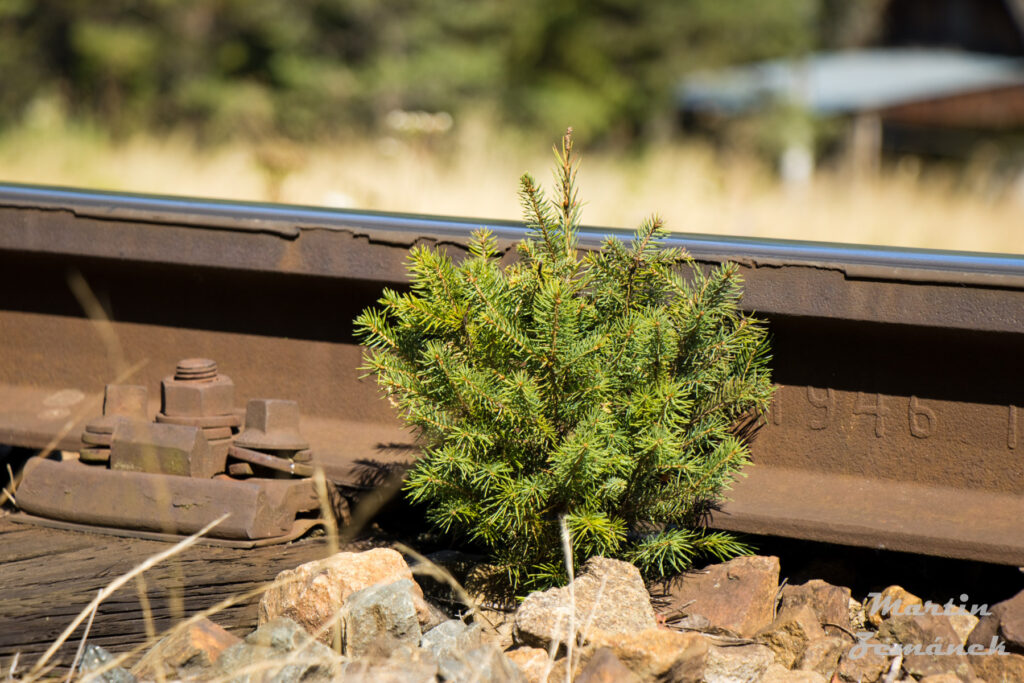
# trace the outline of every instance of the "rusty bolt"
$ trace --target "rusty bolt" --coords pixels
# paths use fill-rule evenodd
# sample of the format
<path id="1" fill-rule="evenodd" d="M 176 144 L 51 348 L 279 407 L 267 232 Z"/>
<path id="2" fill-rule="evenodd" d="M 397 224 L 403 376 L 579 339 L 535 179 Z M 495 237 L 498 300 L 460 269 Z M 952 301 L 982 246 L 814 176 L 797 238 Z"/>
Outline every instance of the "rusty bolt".
<path id="1" fill-rule="evenodd" d="M 165 378 L 161 383 L 162 395 L 162 414 L 171 417 L 206 417 L 230 414 L 234 405 L 234 385 L 229 377 L 217 373 L 216 363 L 208 359 L 187 359 L 178 363 L 174 376 Z"/>
<path id="2" fill-rule="evenodd" d="M 216 362 L 210 359 L 200 358 L 192 358 L 180 361 L 176 366 L 175 379 L 180 380 L 201 380 L 212 379 L 217 376 L 217 367 Z"/>
<path id="3" fill-rule="evenodd" d="M 245 430 L 235 439 L 235 445 L 256 450 L 287 451 L 297 451 L 309 448 L 309 444 L 299 432 L 300 413 L 298 404 L 294 401 L 274 399 L 251 399 L 247 405 L 245 424 Z"/>

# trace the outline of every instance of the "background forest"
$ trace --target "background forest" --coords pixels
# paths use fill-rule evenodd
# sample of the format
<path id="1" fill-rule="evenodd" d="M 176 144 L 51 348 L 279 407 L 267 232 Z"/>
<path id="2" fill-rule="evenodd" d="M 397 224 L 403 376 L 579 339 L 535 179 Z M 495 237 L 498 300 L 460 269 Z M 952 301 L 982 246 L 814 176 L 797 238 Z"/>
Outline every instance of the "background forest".
<path id="1" fill-rule="evenodd" d="M 794 118 L 777 110 L 730 127 L 727 136 L 712 139 L 682 133 L 675 92 L 688 73 L 770 58 L 797 56 L 862 43 L 883 0 L 730 0 L 596 0 L 524 0 L 514 3 L 492 0 L 147 0 L 0 0 L 0 180 L 417 212 L 515 218 L 518 211 L 510 192 L 521 171 L 548 167 L 547 149 L 570 124 L 584 153 L 585 223 L 631 225 L 654 209 L 676 230 L 986 250 L 1021 251 L 1016 227 L 1024 216 L 1024 201 L 1004 184 L 992 192 L 984 153 L 963 163 L 923 167 L 918 158 L 896 159 L 879 174 L 852 181 L 840 171 L 819 173 L 810 188 L 784 188 L 775 175 L 772 143 Z"/>

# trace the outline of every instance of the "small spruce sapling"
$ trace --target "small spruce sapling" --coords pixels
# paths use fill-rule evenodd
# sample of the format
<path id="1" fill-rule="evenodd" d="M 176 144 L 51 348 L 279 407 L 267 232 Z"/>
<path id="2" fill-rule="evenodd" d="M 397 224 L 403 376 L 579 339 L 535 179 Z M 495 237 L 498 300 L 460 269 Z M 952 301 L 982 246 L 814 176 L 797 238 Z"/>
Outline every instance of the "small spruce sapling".
<path id="1" fill-rule="evenodd" d="M 495 239 L 487 229 L 474 232 L 467 257 L 458 264 L 439 251 L 417 246 L 409 253 L 410 292 L 385 290 L 377 308 L 366 309 L 356 320 L 356 334 L 369 348 L 363 369 L 375 374 L 380 388 L 422 437 L 422 455 L 409 474 L 404 488 L 412 501 L 426 503 L 428 520 L 443 531 L 460 533 L 487 547 L 514 590 L 543 588 L 564 579 L 558 519 L 566 518 L 577 564 L 596 554 L 635 562 L 649 576 L 667 575 L 688 568 L 699 554 L 723 559 L 749 551 L 731 535 L 705 531 L 703 519 L 748 459 L 748 448 L 737 425 L 766 409 L 772 393 L 766 328 L 737 309 L 742 280 L 734 263 L 705 272 L 683 250 L 662 248 L 663 222 L 655 217 L 643 223 L 630 245 L 610 236 L 599 250 L 581 255 L 576 247 L 580 213 L 571 130 L 555 148 L 557 196 L 550 202 L 529 174 L 522 176 L 519 193 L 530 233 L 517 247 L 519 260 L 502 268 Z"/>

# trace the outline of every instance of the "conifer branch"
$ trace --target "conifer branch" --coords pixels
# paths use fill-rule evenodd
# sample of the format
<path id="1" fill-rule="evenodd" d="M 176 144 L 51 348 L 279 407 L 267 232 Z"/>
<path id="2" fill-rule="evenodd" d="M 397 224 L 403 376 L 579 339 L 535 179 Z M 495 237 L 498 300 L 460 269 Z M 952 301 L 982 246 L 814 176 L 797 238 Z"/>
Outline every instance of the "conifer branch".
<path id="1" fill-rule="evenodd" d="M 428 519 L 443 530 L 463 534 L 488 548 L 515 588 L 540 587 L 565 578 L 557 547 L 560 514 L 574 538 L 571 556 L 581 561 L 594 552 L 629 559 L 650 575 L 685 569 L 700 552 L 723 558 L 746 550 L 725 534 L 709 534 L 694 526 L 748 456 L 732 425 L 741 410 L 764 408 L 772 392 L 765 330 L 737 310 L 741 284 L 735 265 L 726 265 L 705 273 L 681 250 L 660 248 L 663 223 L 657 216 L 644 222 L 630 246 L 609 238 L 600 251 L 579 259 L 576 247 L 580 213 L 576 181 L 578 166 L 570 130 L 554 150 L 556 198 L 550 201 L 528 174 L 520 180 L 519 197 L 532 235 L 517 246 L 520 261 L 504 269 L 497 263 L 494 237 L 485 231 L 474 233 L 469 257 L 456 265 L 440 252 L 418 247 L 409 254 L 410 293 L 384 292 L 379 308 L 365 310 L 356 320 L 356 336 L 369 347 L 361 369 L 371 372 L 408 423 L 419 429 L 426 448 L 404 486 L 411 498 L 428 505 Z M 678 267 L 690 268 L 690 282 L 677 272 Z"/>

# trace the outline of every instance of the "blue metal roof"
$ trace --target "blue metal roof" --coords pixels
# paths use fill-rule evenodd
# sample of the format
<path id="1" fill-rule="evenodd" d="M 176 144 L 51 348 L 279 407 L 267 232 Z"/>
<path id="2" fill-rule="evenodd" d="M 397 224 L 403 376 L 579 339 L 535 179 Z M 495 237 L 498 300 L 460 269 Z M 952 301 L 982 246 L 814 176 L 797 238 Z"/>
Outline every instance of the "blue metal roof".
<path id="1" fill-rule="evenodd" d="M 1024 60 L 951 50 L 923 49 L 879 49 L 815 54 L 802 59 L 768 61 L 718 71 L 695 74 L 685 80 L 678 90 L 677 101 L 685 111 L 739 113 L 779 101 L 799 104 L 818 114 L 838 114 L 883 108 L 915 101 L 928 100 L 980 90 L 1024 84 Z"/>

